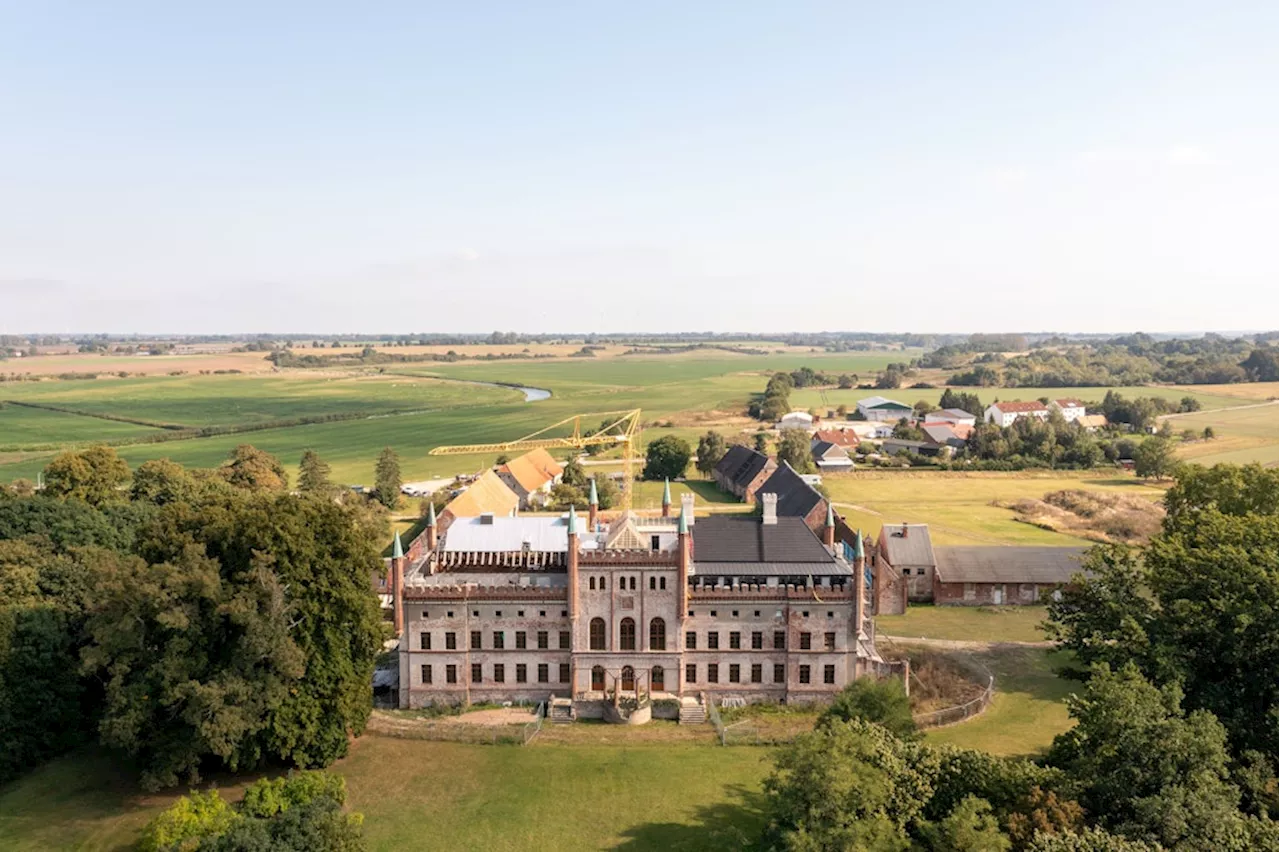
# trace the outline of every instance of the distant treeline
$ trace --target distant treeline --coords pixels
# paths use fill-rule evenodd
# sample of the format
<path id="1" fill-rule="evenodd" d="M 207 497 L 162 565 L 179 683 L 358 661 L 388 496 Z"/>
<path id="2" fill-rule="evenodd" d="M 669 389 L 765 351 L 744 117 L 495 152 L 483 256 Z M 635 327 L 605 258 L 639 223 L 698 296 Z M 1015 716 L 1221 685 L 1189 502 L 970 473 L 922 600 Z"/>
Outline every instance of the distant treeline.
<path id="1" fill-rule="evenodd" d="M 447 363 L 470 360 L 481 361 L 516 360 L 533 360 L 556 357 L 548 354 L 526 352 L 514 353 L 489 353 L 478 355 L 464 355 L 451 350 L 445 353 L 420 353 L 408 354 L 388 352 L 366 347 L 357 354 L 334 354 L 324 355 L 300 354 L 290 349 L 279 349 L 271 352 L 266 358 L 276 366 L 286 368 L 317 368 L 363 366 L 406 363 L 443 362 Z"/>
<path id="2" fill-rule="evenodd" d="M 950 385 L 992 387 L 1134 386 L 1152 382 L 1176 384 L 1221 384 L 1278 380 L 1277 349 L 1262 337 L 1227 339 L 1213 334 L 1195 339 L 1156 340 L 1147 335 L 1133 335 L 1088 345 L 1038 349 L 1008 359 L 991 352 L 973 359 L 970 369 L 954 374 L 947 380 Z M 940 356 L 935 351 L 921 359 L 921 366 L 942 366 L 957 353 L 949 351 Z"/>

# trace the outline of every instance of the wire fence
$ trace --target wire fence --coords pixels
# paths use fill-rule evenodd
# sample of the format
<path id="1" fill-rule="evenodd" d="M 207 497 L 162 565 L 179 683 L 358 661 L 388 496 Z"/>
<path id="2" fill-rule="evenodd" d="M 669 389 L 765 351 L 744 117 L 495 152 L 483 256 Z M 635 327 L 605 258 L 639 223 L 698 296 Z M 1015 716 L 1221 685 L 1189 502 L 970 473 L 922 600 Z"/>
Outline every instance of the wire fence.
<path id="1" fill-rule="evenodd" d="M 540 702 L 535 708 L 533 720 L 522 724 L 493 725 L 461 723 L 449 720 L 399 720 L 388 715 L 376 714 L 370 719 L 369 730 L 377 735 L 408 739 L 453 742 L 488 745 L 527 745 L 536 738 L 546 717 L 546 702 Z"/>
<path id="2" fill-rule="evenodd" d="M 546 702 L 540 702 L 537 707 L 534 720 L 526 724 L 522 730 L 522 745 L 527 745 L 540 733 L 542 724 L 546 714 Z"/>
<path id="3" fill-rule="evenodd" d="M 721 745 L 726 745 L 725 734 L 726 728 L 713 697 L 707 696 L 704 692 L 703 697 L 703 702 L 707 709 L 707 717 L 715 729 Z"/>
<path id="4" fill-rule="evenodd" d="M 985 710 L 993 698 L 995 679 L 991 672 L 986 672 L 987 686 L 979 696 L 965 703 L 935 711 L 913 715 L 913 719 L 919 728 L 934 728 L 959 723 L 979 714 Z"/>

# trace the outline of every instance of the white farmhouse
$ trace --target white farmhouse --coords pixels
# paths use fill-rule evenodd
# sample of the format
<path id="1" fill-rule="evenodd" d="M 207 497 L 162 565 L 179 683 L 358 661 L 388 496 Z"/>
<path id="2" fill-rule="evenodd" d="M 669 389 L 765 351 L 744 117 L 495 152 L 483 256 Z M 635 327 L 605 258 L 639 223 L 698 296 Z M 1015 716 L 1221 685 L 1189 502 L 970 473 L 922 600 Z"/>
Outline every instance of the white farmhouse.
<path id="1" fill-rule="evenodd" d="M 814 420 L 813 416 L 806 412 L 797 410 L 790 412 L 782 417 L 777 426 L 778 430 L 797 429 L 812 430 Z"/>
<path id="2" fill-rule="evenodd" d="M 1010 401 L 1008 402 L 996 402 L 986 408 L 983 421 L 1003 427 L 1011 426 L 1019 417 L 1034 417 L 1044 421 L 1049 415 L 1049 410 L 1044 404 L 1037 401 Z"/>
<path id="3" fill-rule="evenodd" d="M 1055 399 L 1050 401 L 1049 406 L 1050 408 L 1058 411 L 1067 422 L 1073 422 L 1086 415 L 1086 408 L 1083 402 L 1077 399 L 1071 398 L 1065 399 Z"/>

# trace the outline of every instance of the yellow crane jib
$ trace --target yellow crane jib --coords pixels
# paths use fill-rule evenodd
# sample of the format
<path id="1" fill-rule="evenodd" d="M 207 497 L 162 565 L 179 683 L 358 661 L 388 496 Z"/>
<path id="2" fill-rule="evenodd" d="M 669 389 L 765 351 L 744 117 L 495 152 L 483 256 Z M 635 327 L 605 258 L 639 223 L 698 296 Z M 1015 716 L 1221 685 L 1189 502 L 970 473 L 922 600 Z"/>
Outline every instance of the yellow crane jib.
<path id="1" fill-rule="evenodd" d="M 622 446 L 624 450 L 623 509 L 631 509 L 634 458 L 640 432 L 640 409 L 582 413 L 570 416 L 520 438 L 509 441 L 478 444 L 444 445 L 431 449 L 428 455 L 456 455 L 518 451 L 537 449 L 584 449 L 594 446 Z M 572 426 L 572 434 L 559 436 L 548 434 L 567 426 Z M 583 420 L 600 425 L 584 434 L 582 426 Z"/>

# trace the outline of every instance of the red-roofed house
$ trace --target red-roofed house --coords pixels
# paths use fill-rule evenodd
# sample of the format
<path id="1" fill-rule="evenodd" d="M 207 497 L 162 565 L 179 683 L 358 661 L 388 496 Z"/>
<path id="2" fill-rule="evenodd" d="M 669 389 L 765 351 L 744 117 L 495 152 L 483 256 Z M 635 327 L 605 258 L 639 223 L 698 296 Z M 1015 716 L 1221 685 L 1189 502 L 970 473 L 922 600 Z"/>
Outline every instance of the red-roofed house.
<path id="1" fill-rule="evenodd" d="M 1049 415 L 1049 409 L 1044 404 L 1037 401 L 1011 401 L 1007 402 L 996 402 L 986 408 L 983 421 L 1005 427 L 1009 426 L 1020 417 L 1035 417 L 1041 420 L 1047 419 Z"/>
<path id="2" fill-rule="evenodd" d="M 849 449 L 856 447 L 861 441 L 854 430 L 846 428 L 838 429 L 819 429 L 813 435 L 811 441 L 824 441 Z"/>
<path id="3" fill-rule="evenodd" d="M 1066 399 L 1055 399 L 1050 401 L 1049 407 L 1060 412 L 1064 419 L 1068 422 L 1073 422 L 1086 415 L 1087 412 L 1084 403 L 1077 399 L 1071 398 Z"/>

